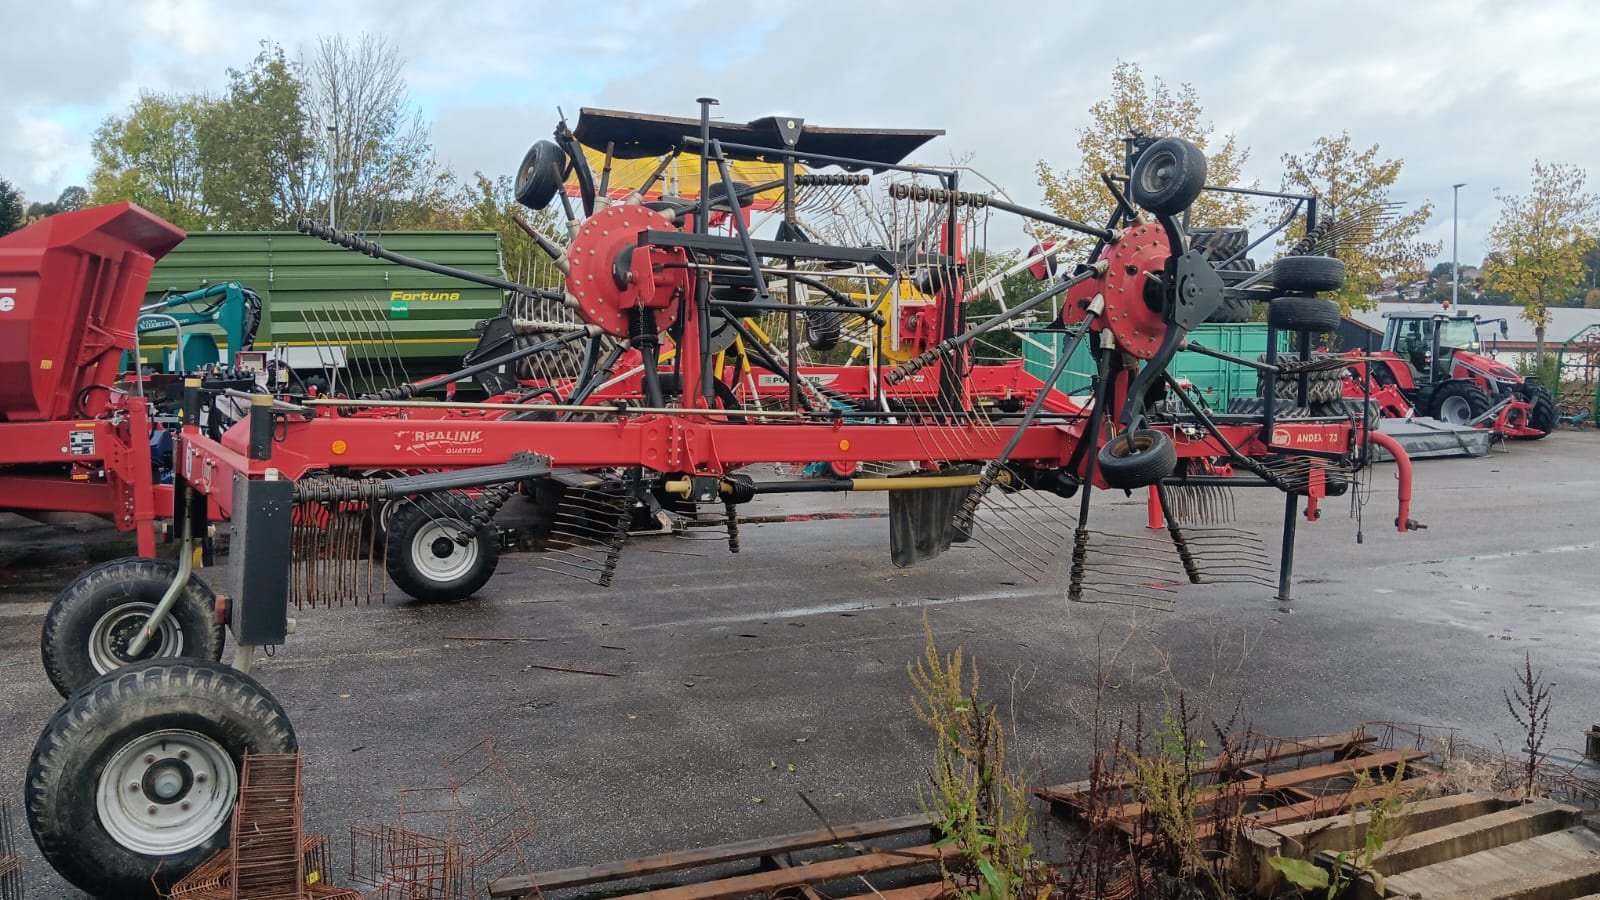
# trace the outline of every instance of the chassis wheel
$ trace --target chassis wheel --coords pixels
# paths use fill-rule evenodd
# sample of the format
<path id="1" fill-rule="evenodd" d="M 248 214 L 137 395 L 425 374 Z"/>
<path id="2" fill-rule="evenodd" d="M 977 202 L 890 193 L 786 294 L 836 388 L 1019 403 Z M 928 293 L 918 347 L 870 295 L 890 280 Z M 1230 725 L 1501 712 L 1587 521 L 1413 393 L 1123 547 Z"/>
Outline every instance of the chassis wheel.
<path id="1" fill-rule="evenodd" d="M 1340 306 L 1337 302 L 1320 298 L 1287 296 L 1273 299 L 1268 305 L 1267 318 L 1268 324 L 1277 329 L 1300 332 L 1324 333 L 1336 330 L 1341 322 Z"/>
<path id="2" fill-rule="evenodd" d="M 129 643 L 142 628 L 177 575 L 178 564 L 164 559 L 128 558 L 106 562 L 83 573 L 58 594 L 46 616 L 41 636 L 41 659 L 48 678 L 64 697 L 100 676 L 142 659 L 186 657 L 211 660 L 220 659 L 225 641 L 225 627 L 215 623 L 215 595 L 197 575 L 192 575 L 172 610 L 156 630 L 155 636 L 137 660 L 126 652 Z"/>
<path id="3" fill-rule="evenodd" d="M 467 598 L 485 585 L 495 571 L 498 559 L 498 541 L 492 525 L 474 526 L 472 522 L 473 511 L 469 502 L 458 496 L 413 498 L 396 504 L 387 532 L 386 545 L 386 568 L 390 579 L 409 596 L 425 602 L 454 602 Z M 456 539 L 464 534 L 467 539 L 464 545 Z"/>
<path id="4" fill-rule="evenodd" d="M 555 198 L 562 184 L 562 173 L 566 160 L 564 152 L 552 141 L 541 140 L 532 145 L 526 154 L 518 170 L 514 188 L 515 196 L 519 203 L 535 210 L 545 209 Z"/>
<path id="5" fill-rule="evenodd" d="M 1149 486 L 1172 474 L 1176 466 L 1176 451 L 1171 439 L 1161 432 L 1147 429 L 1141 429 L 1116 435 L 1101 448 L 1097 456 L 1097 463 L 1105 481 L 1111 488 L 1126 489 Z"/>
<path id="6" fill-rule="evenodd" d="M 1190 207 L 1203 189 L 1207 172 L 1207 162 L 1204 153 L 1194 144 L 1181 138 L 1164 138 L 1154 142 L 1141 153 L 1133 166 L 1129 183 L 1129 193 L 1132 200 L 1141 207 L 1159 215 L 1176 215 Z"/>
<path id="7" fill-rule="evenodd" d="M 1492 405 L 1490 398 L 1480 387 L 1470 381 L 1456 380 L 1447 382 L 1435 388 L 1432 395 L 1431 413 L 1433 418 L 1452 424 L 1465 425 L 1488 411 Z"/>
<path id="8" fill-rule="evenodd" d="M 1273 285 L 1279 292 L 1311 294 L 1342 289 L 1346 283 L 1346 267 L 1342 260 L 1333 257 L 1319 256 L 1287 256 L 1275 261 L 1272 270 Z"/>
<path id="9" fill-rule="evenodd" d="M 100 897 L 141 898 L 158 896 L 153 876 L 168 886 L 230 842 L 229 825 L 245 753 L 294 753 L 297 742 L 285 712 L 266 690 L 248 676 L 209 660 L 143 660 L 98 679 L 73 695 L 48 723 L 37 742 L 28 767 L 25 802 L 29 824 L 43 856 L 63 877 L 85 891 Z"/>

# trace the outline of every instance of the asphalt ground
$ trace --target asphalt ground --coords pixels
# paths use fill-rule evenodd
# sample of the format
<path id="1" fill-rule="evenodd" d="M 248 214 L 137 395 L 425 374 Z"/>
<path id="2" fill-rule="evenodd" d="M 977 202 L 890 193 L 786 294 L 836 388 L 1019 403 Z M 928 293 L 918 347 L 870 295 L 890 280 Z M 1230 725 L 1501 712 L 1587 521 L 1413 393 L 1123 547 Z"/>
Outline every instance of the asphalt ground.
<path id="1" fill-rule="evenodd" d="M 717 532 L 633 540 L 610 590 L 544 573 L 535 554 L 509 554 L 481 596 L 450 607 L 400 601 L 297 612 L 298 633 L 255 671 L 291 714 L 306 758 L 307 831 L 334 835 L 336 879 L 344 879 L 350 825 L 423 822 L 400 814 L 449 796 L 414 791 L 462 779 L 484 753 L 447 765 L 487 736 L 515 793 L 488 772 L 457 793 L 464 808 L 481 819 L 524 798 L 533 835 L 523 843 L 532 868 L 559 867 L 818 827 L 801 791 L 835 824 L 916 811 L 932 742 L 914 713 L 906 666 L 925 650 L 925 620 L 940 648 L 962 647 L 981 667 L 984 696 L 1001 704 L 1012 729 L 1011 756 L 1037 782 L 1079 779 L 1093 750 L 1093 723 L 1157 718 L 1177 697 L 1221 720 L 1237 706 L 1254 729 L 1283 736 L 1330 732 L 1371 720 L 1453 727 L 1474 744 L 1514 749 L 1522 740 L 1501 696 L 1526 652 L 1554 686 L 1549 746 L 1582 748 L 1584 730 L 1600 721 L 1600 593 L 1594 589 L 1600 540 L 1600 432 L 1564 432 L 1484 458 L 1418 462 L 1414 515 L 1428 530 L 1394 534 L 1393 464 L 1375 467 L 1359 545 L 1348 498 L 1328 501 L 1321 522 L 1300 526 L 1296 600 L 1282 605 L 1258 585 L 1185 586 L 1171 612 L 1066 603 L 1063 583 L 1030 584 L 984 549 L 968 545 L 906 571 L 888 565 L 888 522 L 881 517 L 745 524 L 740 555 L 729 555 Z M 0 783 L 13 804 L 29 898 L 77 897 L 40 861 L 23 824 L 20 784 L 35 737 L 59 702 L 38 664 L 38 632 L 47 601 L 73 570 L 6 572 L 0 621 Z M 884 509 L 883 495 L 792 497 L 745 508 L 752 515 Z M 1282 496 L 1270 491 L 1237 491 L 1238 520 L 1275 546 Z M 1142 533 L 1142 500 L 1100 495 L 1093 524 L 1106 532 Z"/>

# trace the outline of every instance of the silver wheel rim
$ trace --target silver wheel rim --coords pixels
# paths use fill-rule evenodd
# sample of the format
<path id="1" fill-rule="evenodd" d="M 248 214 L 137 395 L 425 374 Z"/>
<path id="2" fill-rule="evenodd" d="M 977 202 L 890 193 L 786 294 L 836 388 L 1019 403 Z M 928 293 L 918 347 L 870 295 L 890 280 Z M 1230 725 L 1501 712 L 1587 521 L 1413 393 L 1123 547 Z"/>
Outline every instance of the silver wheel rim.
<path id="1" fill-rule="evenodd" d="M 109 610 L 96 621 L 89 634 L 89 658 L 95 671 L 102 675 L 128 665 L 136 660 L 127 655 L 126 649 L 135 634 L 143 628 L 156 608 L 156 604 L 145 602 L 128 602 Z M 182 656 L 185 648 L 182 631 L 170 612 L 160 622 L 151 641 L 139 659 Z"/>
<path id="2" fill-rule="evenodd" d="M 411 543 L 412 560 L 419 574 L 434 582 L 450 582 L 465 576 L 477 563 L 479 551 L 476 535 L 457 519 L 434 519 L 421 526 L 415 534 Z M 464 532 L 470 538 L 465 546 L 460 545 L 455 538 Z"/>
<path id="3" fill-rule="evenodd" d="M 1443 421 L 1453 424 L 1465 424 L 1472 419 L 1470 405 L 1465 398 L 1458 396 L 1452 396 L 1446 398 L 1440 405 L 1440 416 Z"/>
<path id="4" fill-rule="evenodd" d="M 236 801 L 238 778 L 233 759 L 215 740 L 192 731 L 171 729 L 140 735 L 119 749 L 101 772 L 96 795 L 97 814 L 102 827 L 120 846 L 144 855 L 163 856 L 181 853 L 204 844 L 224 826 Z"/>

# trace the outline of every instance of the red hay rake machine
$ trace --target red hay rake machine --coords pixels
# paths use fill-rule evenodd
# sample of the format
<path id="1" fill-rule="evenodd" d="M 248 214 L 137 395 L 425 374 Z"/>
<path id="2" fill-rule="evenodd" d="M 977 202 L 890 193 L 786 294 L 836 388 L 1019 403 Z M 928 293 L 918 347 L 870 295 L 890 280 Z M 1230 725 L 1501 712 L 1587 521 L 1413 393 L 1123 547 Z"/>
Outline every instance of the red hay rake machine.
<path id="1" fill-rule="evenodd" d="M 906 567 L 970 540 L 1029 578 L 1064 581 L 1069 600 L 1163 606 L 1178 583 L 1256 582 L 1289 596 L 1297 519 L 1350 486 L 1379 442 L 1400 460 L 1397 530 L 1409 531 L 1410 470 L 1404 454 L 1359 415 L 1305 416 L 1310 381 L 1346 361 L 1311 356 L 1312 337 L 1337 325 L 1338 305 L 1314 295 L 1341 282 L 1343 266 L 1330 256 L 1290 256 L 1259 272 L 1237 272 L 1191 244 L 1183 215 L 1205 187 L 1206 157 L 1183 139 L 1131 138 L 1126 176 L 1105 179 L 1117 208 L 1105 225 L 1075 222 L 962 188 L 962 169 L 912 165 L 905 158 L 941 132 L 823 128 L 789 117 L 718 123 L 703 99 L 698 120 L 593 110 L 530 149 L 517 174 L 518 200 L 532 210 L 560 209 L 569 235 L 559 241 L 528 225 L 562 276 L 559 288 L 509 284 L 508 316 L 485 323 L 480 344 L 460 371 L 355 396 L 304 399 L 190 383 L 185 387 L 171 510 L 180 563 L 163 579 L 142 559 L 107 564 L 84 576 L 97 590 L 67 589 L 49 616 L 46 666 L 69 699 L 40 736 L 28 774 L 27 815 L 43 855 L 69 880 L 93 894 L 147 896 L 153 873 L 174 881 L 225 845 L 244 753 L 294 753 L 297 743 L 286 712 L 249 673 L 255 649 L 285 643 L 290 604 L 330 602 L 370 585 L 382 550 L 408 561 L 388 571 L 408 594 L 447 601 L 472 594 L 494 573 L 496 511 L 522 493 L 543 515 L 545 568 L 608 585 L 634 517 L 717 515 L 736 554 L 740 508 L 767 495 L 798 491 L 887 491 L 892 561 Z M 997 212 L 1094 239 L 1086 261 L 1048 276 L 1040 293 L 977 325 L 966 322 L 966 306 L 998 273 L 981 271 L 981 233 Z M 1259 369 L 1272 399 L 1279 379 L 1296 385 L 1289 398 L 1216 414 L 1194 403 L 1165 370 L 1177 352 L 1200 352 Z M 1294 334 L 1300 355 L 1249 362 L 1194 344 L 1186 334 L 1221 305 L 1267 299 L 1269 328 Z M 1062 311 L 1042 329 L 1066 342 L 1049 377 L 973 362 L 973 344 L 1056 300 Z M 1223 521 L 1228 488 L 1273 487 L 1286 496 L 1276 581 L 1267 554 Z M 1091 529 L 1091 498 L 1100 491 L 1148 488 L 1162 500 L 1165 530 L 1135 538 Z M 226 599 L 214 599 L 190 565 L 215 513 L 232 520 Z M 220 650 L 220 637 L 176 641 L 174 622 L 227 622 L 236 642 L 232 667 L 171 649 Z M 1079 343 L 1090 346 L 1097 371 L 1087 403 L 1051 391 Z M 814 480 L 756 478 L 756 464 L 823 464 L 844 475 Z M 408 263 L 369 240 L 306 221 L 301 229 L 360 252 Z M 431 393 L 475 376 L 494 391 L 483 403 L 428 399 Z M 680 157 L 697 161 L 698 189 L 658 183 Z M 640 184 L 613 184 L 613 162 L 657 160 Z M 757 184 L 735 180 L 735 164 L 764 163 L 773 177 Z M 870 222 L 841 212 L 853 203 L 880 211 Z M 1315 198 L 1289 198 L 1315 227 Z M 584 149 L 605 154 L 597 176 Z"/>

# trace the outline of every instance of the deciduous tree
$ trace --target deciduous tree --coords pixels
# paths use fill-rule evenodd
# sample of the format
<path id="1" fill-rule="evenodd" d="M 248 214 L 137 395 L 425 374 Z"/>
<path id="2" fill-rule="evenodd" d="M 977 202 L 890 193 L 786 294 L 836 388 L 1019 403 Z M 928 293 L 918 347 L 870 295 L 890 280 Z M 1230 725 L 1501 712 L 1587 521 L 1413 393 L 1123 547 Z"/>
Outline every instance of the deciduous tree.
<path id="1" fill-rule="evenodd" d="M 92 149 L 95 164 L 90 179 L 91 197 L 96 204 L 130 200 L 188 230 L 204 229 L 210 222 L 210 210 L 206 204 L 197 132 L 217 101 L 204 95 L 143 93 L 124 116 L 109 116 L 93 136 Z"/>
<path id="2" fill-rule="evenodd" d="M 1061 216 L 1096 225 L 1104 225 L 1115 205 L 1100 176 L 1125 173 L 1125 139 L 1132 133 L 1160 137 L 1181 137 L 1190 140 L 1208 154 L 1207 184 L 1236 187 L 1240 181 L 1240 171 L 1249 154 L 1232 133 L 1218 136 L 1205 116 L 1194 86 L 1185 83 L 1172 90 L 1159 76 L 1148 79 L 1136 63 L 1119 61 L 1111 72 L 1111 94 L 1090 106 L 1091 124 L 1079 130 L 1079 162 L 1069 175 L 1041 159 L 1035 168 L 1048 206 Z M 1238 195 L 1209 192 L 1202 194 L 1191 210 L 1190 223 L 1194 226 L 1242 225 L 1250 218 L 1250 201 Z M 1093 240 L 1064 234 L 1069 243 L 1085 248 Z"/>
<path id="3" fill-rule="evenodd" d="M 290 227 L 306 211 L 310 198 L 312 167 L 317 148 L 309 131 L 305 109 L 306 88 L 298 70 L 277 45 L 265 41 L 251 65 L 243 70 L 228 69 L 229 85 L 224 97 L 209 109 L 196 130 L 197 150 L 203 174 L 202 194 L 210 214 L 209 226 L 227 229 L 270 229 Z"/>
<path id="4" fill-rule="evenodd" d="M 1482 270 L 1486 286 L 1503 292 L 1524 307 L 1523 316 L 1535 327 L 1537 365 L 1544 364 L 1546 329 L 1550 321 L 1549 308 L 1575 296 L 1584 275 L 1584 259 L 1600 229 L 1600 198 L 1586 191 L 1586 172 L 1578 166 L 1560 163 L 1545 164 L 1534 160 L 1529 193 L 1524 195 L 1496 192 L 1502 207 L 1499 220 L 1489 235 L 1490 254 Z"/>
<path id="5" fill-rule="evenodd" d="M 20 227 L 25 221 L 24 198 L 20 191 L 10 182 L 0 177 L 0 235 L 8 234 Z"/>
<path id="6" fill-rule="evenodd" d="M 1359 215 L 1365 210 L 1386 204 L 1403 168 L 1403 159 L 1380 159 L 1378 143 L 1358 150 L 1348 133 L 1318 138 L 1308 154 L 1284 154 L 1283 191 L 1317 194 L 1319 219 L 1331 221 Z M 1403 281 L 1421 279 L 1426 271 L 1426 260 L 1438 255 L 1443 245 L 1418 241 L 1417 236 L 1432 215 L 1433 204 L 1425 200 L 1419 207 L 1403 215 L 1386 217 L 1366 242 L 1345 244 L 1336 254 L 1345 262 L 1348 274 L 1347 287 L 1335 297 L 1347 308 L 1370 308 L 1370 296 L 1388 280 Z M 1298 220 L 1287 230 L 1285 241 L 1292 244 L 1304 235 L 1304 220 Z"/>
<path id="7" fill-rule="evenodd" d="M 366 34 L 353 42 L 342 35 L 320 38 L 315 51 L 301 62 L 307 84 L 306 111 L 310 133 L 325 143 L 326 152 L 316 161 L 319 207 L 331 197 L 338 225 L 355 231 L 426 225 L 455 192 L 454 180 L 436 165 L 426 121 L 411 102 L 403 72 L 404 60 L 395 48 L 379 36 Z"/>

